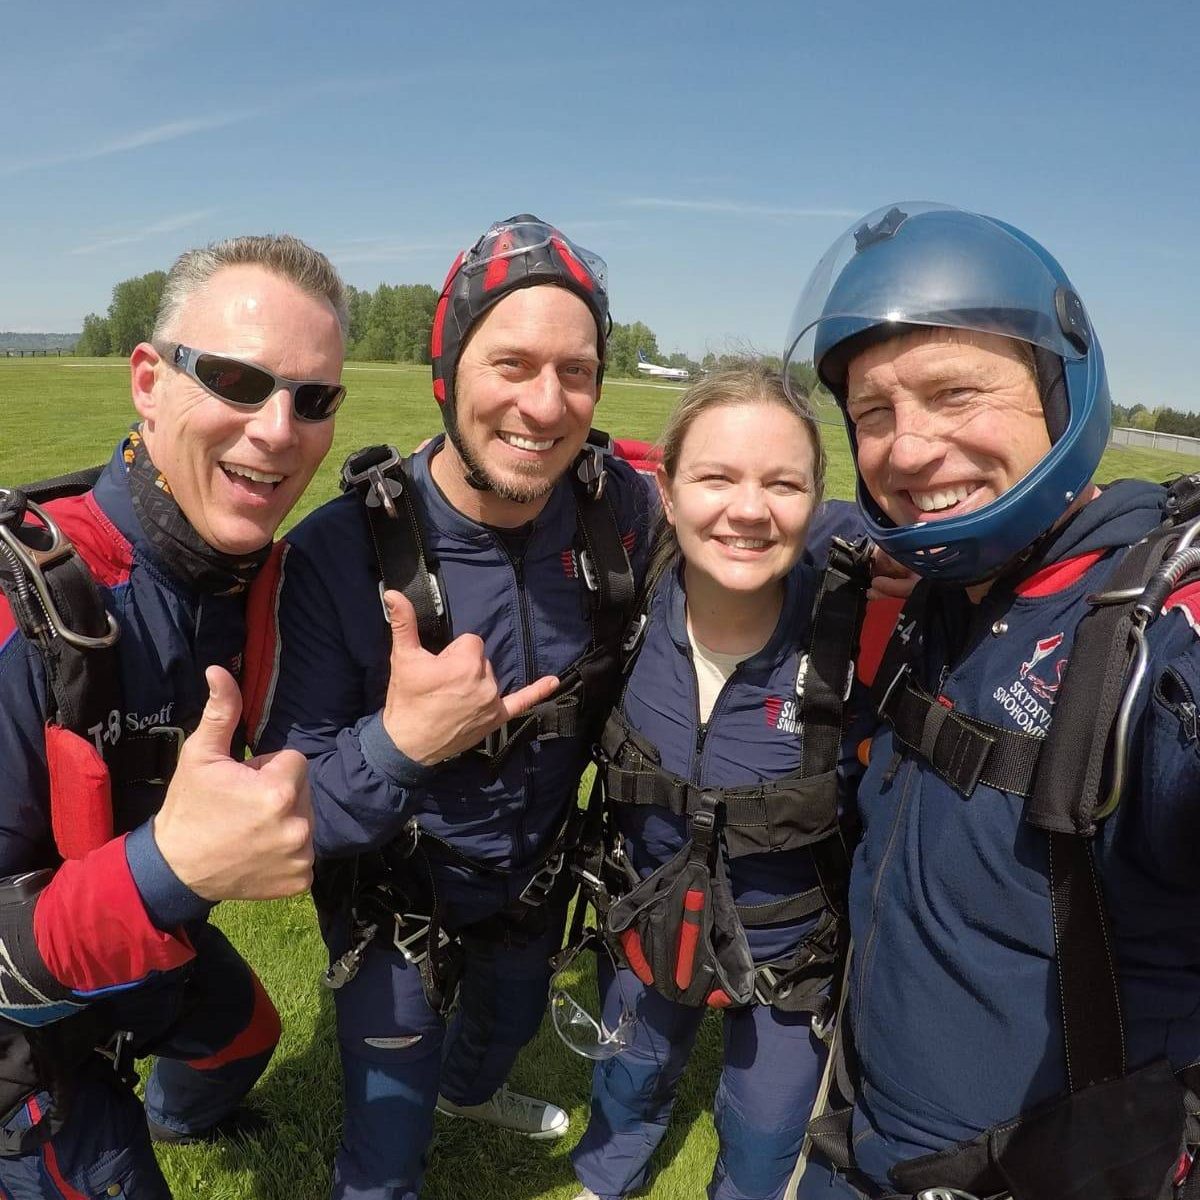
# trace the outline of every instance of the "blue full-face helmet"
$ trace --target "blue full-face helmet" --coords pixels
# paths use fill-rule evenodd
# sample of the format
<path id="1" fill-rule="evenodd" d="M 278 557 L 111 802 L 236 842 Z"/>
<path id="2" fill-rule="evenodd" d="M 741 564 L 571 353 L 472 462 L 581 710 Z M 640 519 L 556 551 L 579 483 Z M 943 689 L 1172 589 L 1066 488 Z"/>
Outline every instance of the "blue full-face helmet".
<path id="1" fill-rule="evenodd" d="M 1028 235 L 998 220 L 940 205 L 908 201 L 876 210 L 858 222 L 832 246 L 814 269 L 793 315 L 786 342 L 785 376 L 790 390 L 807 394 L 819 379 L 837 399 L 857 459 L 856 431 L 844 412 L 848 363 L 866 347 L 923 326 L 991 332 L 1031 345 L 1052 446 L 1026 476 L 985 506 L 965 515 L 900 527 L 888 519 L 858 476 L 858 498 L 870 537 L 894 558 L 926 578 L 963 583 L 989 578 L 1048 531 L 1087 486 L 1102 456 L 1109 432 L 1111 405 L 1101 349 L 1083 305 L 1057 260 Z"/>

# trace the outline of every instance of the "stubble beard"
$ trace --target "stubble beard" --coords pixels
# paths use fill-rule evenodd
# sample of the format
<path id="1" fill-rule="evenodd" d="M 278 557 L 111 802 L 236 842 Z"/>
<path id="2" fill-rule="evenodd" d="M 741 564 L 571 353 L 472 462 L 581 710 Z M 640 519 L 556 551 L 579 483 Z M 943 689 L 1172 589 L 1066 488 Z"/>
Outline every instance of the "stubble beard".
<path id="1" fill-rule="evenodd" d="M 466 469 L 469 483 L 506 501 L 523 504 L 543 499 L 554 489 L 563 472 L 550 479 L 540 474 L 529 476 L 527 482 L 510 479 L 501 479 L 487 469 L 462 438 L 456 421 L 447 431 L 449 439 Z M 519 476 L 520 465 L 514 467 Z"/>

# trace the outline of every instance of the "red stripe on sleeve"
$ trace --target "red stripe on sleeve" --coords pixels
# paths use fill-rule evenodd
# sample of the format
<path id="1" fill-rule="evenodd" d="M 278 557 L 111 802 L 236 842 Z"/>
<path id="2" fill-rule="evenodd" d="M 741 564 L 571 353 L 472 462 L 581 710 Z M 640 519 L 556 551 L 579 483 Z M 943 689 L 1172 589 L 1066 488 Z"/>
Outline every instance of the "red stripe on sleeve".
<path id="1" fill-rule="evenodd" d="M 251 973 L 254 996 L 253 1009 L 248 1024 L 229 1044 L 210 1056 L 189 1061 L 187 1065 L 198 1070 L 212 1070 L 232 1062 L 239 1061 L 272 1050 L 278 1043 L 281 1032 L 281 1024 L 277 1011 L 257 976 Z"/>
<path id="2" fill-rule="evenodd" d="M 128 867 L 123 837 L 113 840 L 79 860 L 65 862 L 36 902 L 33 920 L 34 936 L 43 961 L 53 976 L 69 989 L 85 993 L 142 980 L 153 973 L 173 970 L 194 958 L 194 951 L 182 932 L 175 936 L 158 930 L 149 918 Z"/>

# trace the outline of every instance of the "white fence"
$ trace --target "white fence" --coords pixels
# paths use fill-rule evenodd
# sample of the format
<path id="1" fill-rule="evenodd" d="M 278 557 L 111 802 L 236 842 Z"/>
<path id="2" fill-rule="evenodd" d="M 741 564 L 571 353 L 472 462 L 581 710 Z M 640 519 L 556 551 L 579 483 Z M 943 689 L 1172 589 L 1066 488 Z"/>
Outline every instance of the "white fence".
<path id="1" fill-rule="evenodd" d="M 1129 428 L 1113 428 L 1110 433 L 1109 446 L 1117 446 L 1170 451 L 1200 457 L 1200 438 Z"/>

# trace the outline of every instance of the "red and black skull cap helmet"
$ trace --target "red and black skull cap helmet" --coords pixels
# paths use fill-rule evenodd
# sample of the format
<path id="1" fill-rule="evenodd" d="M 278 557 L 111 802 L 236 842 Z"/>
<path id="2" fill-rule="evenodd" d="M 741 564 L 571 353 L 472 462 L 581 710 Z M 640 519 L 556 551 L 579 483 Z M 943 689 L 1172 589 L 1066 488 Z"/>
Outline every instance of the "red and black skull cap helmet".
<path id="1" fill-rule="evenodd" d="M 470 249 L 459 254 L 452 265 L 441 290 L 431 331 L 431 360 L 434 397 L 442 407 L 444 425 L 450 430 L 454 419 L 454 381 L 460 353 L 472 329 L 498 301 L 519 288 L 548 284 L 563 287 L 580 297 L 591 311 L 597 325 L 597 353 L 600 360 L 597 389 L 602 379 L 607 336 L 611 326 L 606 285 L 606 267 L 601 259 L 570 242 L 559 230 L 530 214 L 519 214 L 491 226 Z"/>

